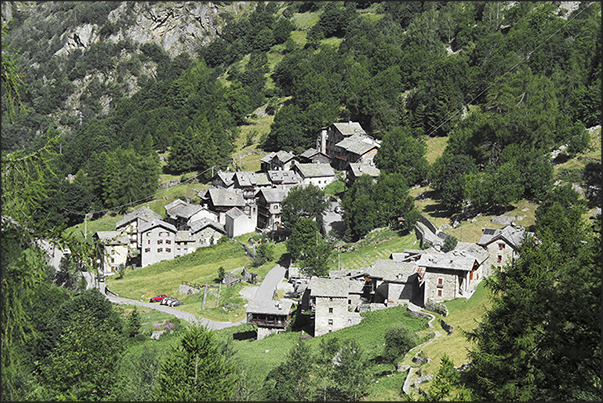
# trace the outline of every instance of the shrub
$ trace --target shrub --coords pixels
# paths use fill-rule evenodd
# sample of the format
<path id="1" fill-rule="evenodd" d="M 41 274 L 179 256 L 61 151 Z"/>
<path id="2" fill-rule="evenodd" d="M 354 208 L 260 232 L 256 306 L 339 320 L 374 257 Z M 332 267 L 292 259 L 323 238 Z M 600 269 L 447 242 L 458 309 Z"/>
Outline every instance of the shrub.
<path id="1" fill-rule="evenodd" d="M 385 340 L 385 346 L 383 355 L 386 360 L 394 364 L 399 357 L 405 354 L 417 344 L 417 335 L 408 328 L 401 324 L 397 324 L 387 329 L 384 336 Z"/>
<path id="2" fill-rule="evenodd" d="M 454 250 L 458 243 L 458 241 L 454 236 L 448 235 L 447 235 L 444 241 L 442 248 L 442 252 L 448 252 Z"/>

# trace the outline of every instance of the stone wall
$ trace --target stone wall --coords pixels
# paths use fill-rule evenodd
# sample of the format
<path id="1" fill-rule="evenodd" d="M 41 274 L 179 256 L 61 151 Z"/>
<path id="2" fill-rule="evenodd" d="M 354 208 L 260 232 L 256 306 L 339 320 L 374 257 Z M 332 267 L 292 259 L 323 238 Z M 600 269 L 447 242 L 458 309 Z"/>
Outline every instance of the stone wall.
<path id="1" fill-rule="evenodd" d="M 425 274 L 425 296 L 424 294 L 425 301 L 432 300 L 430 301 L 440 302 L 453 299 L 459 296 L 458 289 L 459 286 L 457 276 L 457 272 L 453 270 L 441 269 L 437 271 L 428 271 L 434 269 L 429 269 Z M 442 279 L 442 286 L 439 286 L 439 279 Z"/>
<path id="2" fill-rule="evenodd" d="M 349 302 L 350 298 L 342 298 L 316 297 L 315 318 L 315 337 L 353 325 L 360 323 L 361 318 L 359 313 L 349 311 L 350 304 Z"/>

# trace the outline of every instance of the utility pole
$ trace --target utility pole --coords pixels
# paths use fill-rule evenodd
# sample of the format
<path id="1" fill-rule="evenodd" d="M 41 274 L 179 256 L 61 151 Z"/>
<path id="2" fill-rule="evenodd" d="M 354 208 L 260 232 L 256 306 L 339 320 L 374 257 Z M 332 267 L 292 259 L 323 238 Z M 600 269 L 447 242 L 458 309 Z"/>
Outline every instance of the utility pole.
<path id="1" fill-rule="evenodd" d="M 206 283 L 202 305 L 202 309 L 204 309 L 205 305 L 206 298 L 207 292 L 208 284 Z"/>
<path id="2" fill-rule="evenodd" d="M 220 281 L 219 285 L 219 289 L 217 298 L 216 307 L 220 306 L 219 305 L 219 300 L 220 296 L 221 286 L 222 283 Z"/>

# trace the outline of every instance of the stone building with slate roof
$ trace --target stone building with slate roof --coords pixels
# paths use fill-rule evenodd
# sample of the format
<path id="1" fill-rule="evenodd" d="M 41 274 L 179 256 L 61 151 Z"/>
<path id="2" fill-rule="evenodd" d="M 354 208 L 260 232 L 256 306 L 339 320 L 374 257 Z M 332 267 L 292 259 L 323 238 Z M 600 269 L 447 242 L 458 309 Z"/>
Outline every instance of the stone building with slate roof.
<path id="1" fill-rule="evenodd" d="M 267 171 L 268 178 L 273 188 L 290 188 L 296 186 L 300 184 L 301 180 L 295 171 L 289 170 L 284 171 Z"/>
<path id="2" fill-rule="evenodd" d="M 411 302 L 419 304 L 423 304 L 423 273 L 419 272 L 416 264 L 385 259 L 377 259 L 377 261 L 364 270 L 363 276 L 365 281 L 365 294 L 363 295 L 370 303 L 384 303 L 388 306 Z"/>
<path id="3" fill-rule="evenodd" d="M 490 275 L 490 267 L 494 266 L 500 269 L 505 265 L 513 262 L 517 254 L 517 248 L 523 241 L 528 234 L 532 236 L 535 234 L 527 232 L 524 228 L 515 228 L 511 226 L 507 226 L 501 229 L 482 228 L 482 234 L 477 244 L 489 253 L 490 256 L 486 263 L 488 272 L 487 275 Z"/>
<path id="4" fill-rule="evenodd" d="M 363 287 L 362 282 L 343 278 L 334 278 L 312 277 L 302 298 L 302 310 L 312 309 L 315 315 L 314 328 L 314 335 L 315 337 L 350 326 L 360 323 L 361 317 L 359 313 L 353 311 L 355 297 L 358 299 Z"/>
<path id="5" fill-rule="evenodd" d="M 225 225 L 225 213 L 229 210 L 235 207 L 244 210 L 246 205 L 244 198 L 241 194 L 232 190 L 213 188 L 209 188 L 203 195 L 202 199 L 205 204 L 204 207 L 214 212 L 218 215 L 218 223 Z"/>
<path id="6" fill-rule="evenodd" d="M 317 138 L 316 149 L 332 158 L 334 157 L 336 143 L 337 144 L 345 138 L 358 134 L 362 134 L 366 135 L 366 133 L 358 122 L 348 121 L 350 122 L 342 122 L 334 123 L 327 127 L 321 128 Z"/>
<path id="7" fill-rule="evenodd" d="M 328 155 L 313 148 L 309 148 L 297 157 L 298 163 L 317 163 L 328 164 L 330 163 L 330 159 Z"/>
<path id="8" fill-rule="evenodd" d="M 318 187 L 323 191 L 327 185 L 335 181 L 337 178 L 333 169 L 329 164 L 301 164 L 299 163 L 294 165 L 294 169 L 301 179 L 301 185 L 304 186 L 311 184 Z"/>
<path id="9" fill-rule="evenodd" d="M 246 324 L 258 325 L 257 332 L 257 340 L 260 340 L 271 334 L 284 332 L 292 317 L 295 306 L 294 302 L 290 300 L 270 300 L 254 299 L 249 301 L 246 311 L 247 315 Z"/>
<path id="10" fill-rule="evenodd" d="M 181 204 L 169 210 L 165 221 L 174 225 L 179 230 L 189 230 L 192 222 L 204 218 L 213 219 L 217 219 L 217 215 L 214 213 L 207 210 L 200 205 L 191 204 L 185 203 L 187 204 Z"/>
<path id="11" fill-rule="evenodd" d="M 330 156 L 332 158 L 331 163 L 337 170 L 343 170 L 348 163 L 358 163 L 370 165 L 374 163 L 374 159 L 380 146 L 379 142 L 368 135 L 360 134 L 356 134 L 345 138 L 336 144 Z"/>
<path id="12" fill-rule="evenodd" d="M 210 246 L 218 241 L 226 232 L 224 227 L 225 226 L 214 220 L 206 218 L 202 218 L 202 219 L 192 222 L 190 228 L 191 237 L 195 240 L 194 248 Z"/>
<path id="13" fill-rule="evenodd" d="M 373 165 L 360 163 L 348 163 L 345 170 L 346 174 L 346 183 L 348 187 L 352 186 L 357 179 L 364 174 L 371 176 L 375 181 L 380 174 L 380 169 Z"/>
<path id="14" fill-rule="evenodd" d="M 138 229 L 139 233 L 139 244 L 141 260 L 139 266 L 144 267 L 165 260 L 170 260 L 174 258 L 175 254 L 175 242 L 177 230 L 175 226 L 159 219 L 142 224 Z"/>
<path id="15" fill-rule="evenodd" d="M 473 292 L 475 288 L 484 277 L 483 268 L 483 264 L 487 259 L 487 255 L 483 254 L 476 255 L 464 250 L 456 249 L 446 253 L 439 252 L 421 253 L 417 260 L 417 255 L 413 255 L 414 264 L 418 267 L 418 270 L 424 270 L 424 299 L 423 303 L 431 301 L 434 302 L 441 302 L 461 297 L 468 298 Z"/>
<path id="16" fill-rule="evenodd" d="M 261 189 L 258 194 L 257 201 L 257 227 L 260 228 L 275 229 L 282 225 L 282 203 L 288 194 L 289 188 L 280 189 L 276 188 L 272 188 L 270 189 Z"/>
<path id="17" fill-rule="evenodd" d="M 212 185 L 218 188 L 228 189 L 232 189 L 234 186 L 234 172 L 228 172 L 218 171 L 212 179 Z"/>
<path id="18" fill-rule="evenodd" d="M 295 155 L 291 153 L 286 151 L 281 150 L 277 152 L 272 152 L 263 157 L 260 161 L 261 165 L 261 171 L 266 172 L 272 170 L 290 170 L 292 165 L 295 160 Z"/>
<path id="19" fill-rule="evenodd" d="M 140 226 L 145 223 L 155 220 L 161 220 L 162 218 L 159 214 L 153 211 L 148 206 L 143 206 L 134 211 L 126 214 L 125 214 L 123 219 L 116 223 L 116 230 L 126 234 L 130 240 L 130 247 L 133 249 L 137 249 L 139 245 L 138 235 Z"/>

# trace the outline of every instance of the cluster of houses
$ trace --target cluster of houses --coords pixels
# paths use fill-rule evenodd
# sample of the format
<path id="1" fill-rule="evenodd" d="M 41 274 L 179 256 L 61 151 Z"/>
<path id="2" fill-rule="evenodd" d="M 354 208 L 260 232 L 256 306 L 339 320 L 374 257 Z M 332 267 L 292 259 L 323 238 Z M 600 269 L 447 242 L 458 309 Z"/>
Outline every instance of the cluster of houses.
<path id="1" fill-rule="evenodd" d="M 529 233 L 522 227 L 507 226 L 501 229 L 483 228 L 481 237 L 477 243 L 459 242 L 454 250 L 447 252 L 431 247 L 424 249 L 408 249 L 401 253 L 392 253 L 389 259 L 379 259 L 368 267 L 352 270 L 335 270 L 330 272 L 328 277 L 315 277 L 295 280 L 295 291 L 302 297 L 299 308 L 288 300 L 274 301 L 273 305 L 281 309 L 264 309 L 259 316 L 253 305 L 247 306 L 248 321 L 274 334 L 283 331 L 298 308 L 302 312 L 311 312 L 314 317 L 314 337 L 360 323 L 362 311 L 412 304 L 423 307 L 462 297 L 469 298 L 482 280 L 490 275 L 493 266 L 499 269 L 516 258 L 517 248 Z M 267 333 L 258 331 L 258 335 Z"/>
<path id="2" fill-rule="evenodd" d="M 259 172 L 240 172 L 220 171 L 212 178 L 210 187 L 198 193 L 200 202 L 196 204 L 178 199 L 165 206 L 165 218 L 146 207 L 142 207 L 133 212 L 125 214 L 123 219 L 117 222 L 115 231 L 99 231 L 94 235 L 99 243 L 103 274 L 109 275 L 118 271 L 120 266 L 131 266 L 142 267 L 188 254 L 201 247 L 210 246 L 223 236 L 231 238 L 258 230 L 274 231 L 282 228 L 281 205 L 292 187 L 312 184 L 322 189 L 338 179 L 335 170 L 344 172 L 346 181 L 350 184 L 364 173 L 376 178 L 380 170 L 374 166 L 374 158 L 380 145 L 379 141 L 367 135 L 358 122 L 340 122 L 321 129 L 317 137 L 317 147 L 309 149 L 297 156 L 285 151 L 272 152 L 261 158 L 261 168 Z"/>

